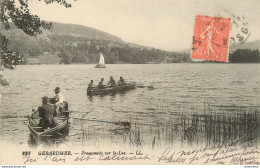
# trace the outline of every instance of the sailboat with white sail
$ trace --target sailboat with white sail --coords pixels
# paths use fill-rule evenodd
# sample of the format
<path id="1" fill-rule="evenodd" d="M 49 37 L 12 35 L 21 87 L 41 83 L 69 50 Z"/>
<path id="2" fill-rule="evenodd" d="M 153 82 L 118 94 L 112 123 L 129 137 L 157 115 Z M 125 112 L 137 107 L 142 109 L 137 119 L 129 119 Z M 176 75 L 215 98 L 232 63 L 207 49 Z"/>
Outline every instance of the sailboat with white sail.
<path id="1" fill-rule="evenodd" d="M 104 55 L 103 57 L 102 53 L 100 53 L 100 58 L 99 63 L 94 67 L 97 68 L 106 68 L 105 64 Z"/>

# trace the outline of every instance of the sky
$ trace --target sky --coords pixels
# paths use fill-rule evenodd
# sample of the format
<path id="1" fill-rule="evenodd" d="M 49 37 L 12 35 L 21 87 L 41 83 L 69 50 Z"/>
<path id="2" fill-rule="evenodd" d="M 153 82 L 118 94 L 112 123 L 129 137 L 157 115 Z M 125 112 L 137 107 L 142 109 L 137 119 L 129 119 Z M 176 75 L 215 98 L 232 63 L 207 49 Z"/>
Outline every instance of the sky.
<path id="1" fill-rule="evenodd" d="M 202 15 L 226 17 L 231 17 L 231 13 L 241 17 L 243 15 L 248 23 L 247 27 L 250 34 L 248 41 L 260 40 L 260 0 L 176 0 L 75 0 L 66 0 L 72 4 L 72 8 L 65 8 L 65 7 L 55 3 L 47 6 L 44 2 L 35 0 L 28 0 L 31 13 L 37 15 L 44 20 L 65 23 L 78 24 L 98 29 L 116 36 L 122 39 L 123 41 L 170 51 L 177 51 L 191 48 L 195 19 L 195 15 Z M 231 34 L 235 32 L 235 29 Z"/>

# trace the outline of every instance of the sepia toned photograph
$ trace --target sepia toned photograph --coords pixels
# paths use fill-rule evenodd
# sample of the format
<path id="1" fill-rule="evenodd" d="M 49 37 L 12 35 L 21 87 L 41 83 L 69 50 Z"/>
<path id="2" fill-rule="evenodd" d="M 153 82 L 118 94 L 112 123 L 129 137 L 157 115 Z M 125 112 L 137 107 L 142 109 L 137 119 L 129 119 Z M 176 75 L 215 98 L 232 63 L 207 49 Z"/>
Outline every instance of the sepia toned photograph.
<path id="1" fill-rule="evenodd" d="M 125 0 L 1 0 L 0 96 L 0 165 L 156 165 L 240 165 L 249 166 L 260 165 L 260 28 L 260 1 L 256 0 Z"/>

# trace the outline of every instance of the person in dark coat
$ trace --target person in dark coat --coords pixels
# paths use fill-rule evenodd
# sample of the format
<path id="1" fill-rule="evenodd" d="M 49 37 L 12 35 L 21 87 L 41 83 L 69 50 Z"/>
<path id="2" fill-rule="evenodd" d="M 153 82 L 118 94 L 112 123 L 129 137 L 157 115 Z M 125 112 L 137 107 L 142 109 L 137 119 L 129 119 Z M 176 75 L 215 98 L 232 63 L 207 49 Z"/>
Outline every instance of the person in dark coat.
<path id="1" fill-rule="evenodd" d="M 101 78 L 101 80 L 98 85 L 98 89 L 104 89 L 105 87 L 104 82 L 104 78 Z"/>
<path id="2" fill-rule="evenodd" d="M 38 109 L 39 113 L 39 117 L 41 117 L 40 122 L 40 124 L 38 124 L 44 128 L 44 129 L 51 128 L 55 127 L 56 125 L 56 121 L 53 116 L 56 111 L 55 112 L 55 108 L 54 105 L 50 104 L 49 102 L 49 98 L 46 96 L 45 95 L 42 99 L 42 107 L 41 105 Z"/>
<path id="3" fill-rule="evenodd" d="M 88 86 L 87 90 L 90 91 L 94 88 L 93 81 L 92 79 Z"/>
<path id="4" fill-rule="evenodd" d="M 110 76 L 110 80 L 107 85 L 110 87 L 116 87 L 117 85 L 116 86 L 116 81 L 114 80 L 112 76 Z"/>
<path id="5" fill-rule="evenodd" d="M 122 76 L 121 75 L 120 79 L 117 84 L 120 86 L 126 85 L 126 83 Z"/>

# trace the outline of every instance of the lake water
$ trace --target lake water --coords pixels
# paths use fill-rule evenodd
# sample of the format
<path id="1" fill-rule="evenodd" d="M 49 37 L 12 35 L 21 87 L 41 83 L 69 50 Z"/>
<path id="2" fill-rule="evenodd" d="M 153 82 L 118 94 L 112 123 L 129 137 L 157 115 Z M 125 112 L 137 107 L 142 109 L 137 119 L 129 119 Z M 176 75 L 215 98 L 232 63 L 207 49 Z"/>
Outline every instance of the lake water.
<path id="1" fill-rule="evenodd" d="M 156 64 L 134 65 L 125 64 L 121 65 L 109 65 L 104 69 L 97 69 L 93 67 L 96 65 L 34 65 L 18 66 L 16 70 L 12 71 L 7 70 L 2 73 L 10 84 L 8 87 L 1 87 L 1 94 L 0 105 L 1 111 L 0 115 L 1 125 L 0 130 L 1 140 L 5 140 L 17 144 L 28 143 L 29 132 L 25 116 L 32 114 L 32 108 L 37 109 L 41 104 L 41 97 L 46 96 L 54 97 L 54 88 L 59 85 L 65 98 L 69 103 L 69 109 L 72 110 L 70 123 L 69 132 L 64 141 L 73 144 L 93 144 L 97 146 L 106 144 L 113 145 L 152 145 L 156 144 L 159 146 L 165 143 L 170 143 L 171 139 L 167 138 L 167 130 L 165 134 L 163 127 L 160 134 L 159 124 L 163 122 L 166 126 L 170 121 L 177 123 L 182 120 L 184 115 L 188 118 L 195 113 L 199 115 L 207 112 L 231 116 L 236 114 L 241 111 L 244 112 L 257 111 L 259 114 L 260 86 L 260 64 Z M 87 86 L 92 78 L 96 85 L 103 76 L 108 83 L 109 76 L 113 76 L 117 81 L 121 75 L 129 82 L 134 81 L 139 85 L 144 85 L 146 88 L 139 88 L 123 93 L 119 93 L 114 95 L 98 96 L 89 97 L 86 93 Z M 84 122 L 74 118 L 84 118 L 108 121 L 131 121 L 132 125 L 130 130 L 125 130 L 115 125 L 102 122 Z M 176 135 L 175 141 L 179 142 L 183 139 L 182 130 L 177 129 L 181 136 Z"/>

